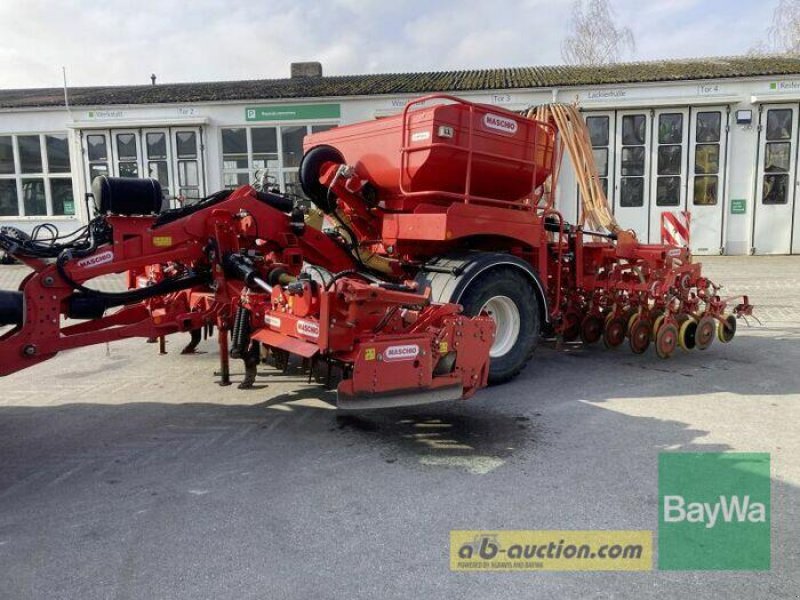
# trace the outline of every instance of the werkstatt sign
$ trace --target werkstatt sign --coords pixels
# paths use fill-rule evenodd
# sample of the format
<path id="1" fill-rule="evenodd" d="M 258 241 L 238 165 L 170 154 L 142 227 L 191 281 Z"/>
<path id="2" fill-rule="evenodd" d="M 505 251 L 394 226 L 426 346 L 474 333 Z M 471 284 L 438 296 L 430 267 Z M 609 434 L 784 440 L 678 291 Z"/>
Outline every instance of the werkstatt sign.
<path id="1" fill-rule="evenodd" d="M 251 107 L 247 107 L 245 110 L 246 121 L 274 121 L 297 120 L 328 119 L 333 119 L 340 118 L 341 113 L 339 104 L 318 104 L 284 105 L 270 105 Z"/>

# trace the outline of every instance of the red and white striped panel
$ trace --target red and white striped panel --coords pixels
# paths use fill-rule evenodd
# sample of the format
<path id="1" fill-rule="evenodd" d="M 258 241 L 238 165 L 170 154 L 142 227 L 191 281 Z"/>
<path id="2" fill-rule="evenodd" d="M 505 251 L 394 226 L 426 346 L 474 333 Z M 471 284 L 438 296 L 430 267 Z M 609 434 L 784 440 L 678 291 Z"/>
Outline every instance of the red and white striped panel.
<path id="1" fill-rule="evenodd" d="M 688 247 L 690 238 L 690 213 L 687 211 L 680 211 L 679 213 L 663 212 L 661 216 L 661 243 L 665 245 L 683 247 Z"/>

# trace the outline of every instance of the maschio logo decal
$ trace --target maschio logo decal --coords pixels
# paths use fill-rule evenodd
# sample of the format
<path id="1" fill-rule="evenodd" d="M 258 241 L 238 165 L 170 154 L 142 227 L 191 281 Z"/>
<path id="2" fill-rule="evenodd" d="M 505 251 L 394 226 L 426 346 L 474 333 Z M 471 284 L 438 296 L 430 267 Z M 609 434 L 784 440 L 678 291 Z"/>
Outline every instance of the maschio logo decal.
<path id="1" fill-rule="evenodd" d="M 659 568 L 666 570 L 768 570 L 770 566 L 770 456 L 765 453 L 662 453 L 659 457 Z"/>
<path id="2" fill-rule="evenodd" d="M 319 337 L 319 326 L 317 323 L 306 321 L 298 321 L 296 325 L 296 329 L 298 333 L 304 335 L 308 337 L 317 338 Z"/>
<path id="3" fill-rule="evenodd" d="M 419 353 L 419 346 L 412 344 L 400 345 L 387 347 L 383 353 L 385 361 L 394 361 L 411 360 L 417 357 Z"/>
<path id="4" fill-rule="evenodd" d="M 516 134 L 518 127 L 517 121 L 513 119 L 490 113 L 484 114 L 483 122 L 486 127 L 512 135 Z"/>
<path id="5" fill-rule="evenodd" d="M 93 268 L 113 261 L 114 257 L 113 251 L 109 250 L 77 261 L 78 267 L 85 268 Z"/>
<path id="6" fill-rule="evenodd" d="M 532 570 L 549 571 L 640 571 L 652 569 L 652 532 L 648 531 L 450 531 L 450 566 L 452 571 L 528 571 Z"/>

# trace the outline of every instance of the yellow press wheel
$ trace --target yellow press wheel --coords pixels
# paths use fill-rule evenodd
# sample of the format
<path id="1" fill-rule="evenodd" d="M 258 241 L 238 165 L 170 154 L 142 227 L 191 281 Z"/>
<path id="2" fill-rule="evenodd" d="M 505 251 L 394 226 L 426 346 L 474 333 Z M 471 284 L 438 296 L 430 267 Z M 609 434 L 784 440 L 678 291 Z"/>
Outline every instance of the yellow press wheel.
<path id="1" fill-rule="evenodd" d="M 737 318 L 733 315 L 729 315 L 724 318 L 722 322 L 718 323 L 717 330 L 717 336 L 720 342 L 727 343 L 731 341 L 735 335 L 737 327 Z"/>
<path id="2" fill-rule="evenodd" d="M 697 321 L 692 317 L 687 315 L 685 318 L 681 319 L 679 325 L 678 342 L 682 349 L 689 351 L 696 347 L 696 343 Z"/>

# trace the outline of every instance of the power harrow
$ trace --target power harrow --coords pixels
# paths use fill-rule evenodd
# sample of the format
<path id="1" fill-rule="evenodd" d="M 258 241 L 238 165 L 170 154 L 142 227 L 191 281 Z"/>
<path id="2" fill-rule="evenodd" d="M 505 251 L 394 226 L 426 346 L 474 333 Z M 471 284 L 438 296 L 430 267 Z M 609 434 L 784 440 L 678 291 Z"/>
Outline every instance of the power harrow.
<path id="1" fill-rule="evenodd" d="M 161 190 L 153 179 L 97 178 L 93 184 L 94 218 L 82 229 L 70 235 L 31 235 L 11 227 L 0 230 L 0 247 L 33 269 L 17 291 L 0 291 L 0 325 L 10 326 L 0 338 L 0 375 L 6 375 L 49 359 L 62 350 L 133 337 L 161 340 L 177 331 L 191 334 L 184 352 L 192 354 L 204 335 L 216 330 L 220 352 L 220 384 L 230 384 L 229 358 L 242 359 L 245 373 L 239 387 L 252 387 L 262 361 L 284 369 L 294 360 L 319 382 L 337 389 L 337 405 L 343 409 L 377 408 L 467 398 L 484 386 L 513 379 L 527 363 L 542 335 L 616 347 L 627 341 L 634 352 L 643 353 L 653 341 L 657 355 L 667 358 L 677 349 L 707 349 L 715 337 L 726 343 L 735 335 L 737 318 L 753 311 L 745 296 L 735 306 L 703 275 L 686 248 L 641 244 L 598 212 L 601 203 L 586 204 L 582 224 L 567 224 L 552 204 L 563 143 L 572 152 L 583 133 L 575 118 L 567 125 L 548 112 L 537 119 L 441 94 L 410 102 L 400 115 L 307 136 L 299 176 L 310 207 L 276 191 L 262 178 L 253 185 L 218 192 L 194 204 L 161 212 Z M 125 272 L 129 290 L 115 293 L 100 291 L 92 279 Z M 603 227 L 585 228 L 599 219 Z"/>

